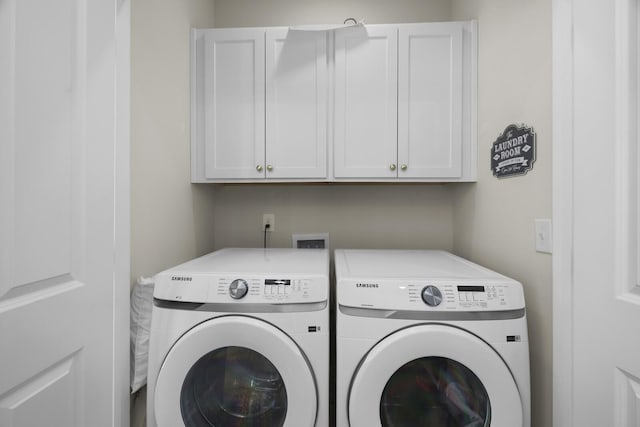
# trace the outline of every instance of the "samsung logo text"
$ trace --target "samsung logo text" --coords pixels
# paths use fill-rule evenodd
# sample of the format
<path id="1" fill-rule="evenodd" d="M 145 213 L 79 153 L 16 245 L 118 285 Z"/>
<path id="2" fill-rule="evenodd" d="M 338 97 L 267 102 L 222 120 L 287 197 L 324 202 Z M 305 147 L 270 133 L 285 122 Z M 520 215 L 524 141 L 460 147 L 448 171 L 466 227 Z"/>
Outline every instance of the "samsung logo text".
<path id="1" fill-rule="evenodd" d="M 378 284 L 372 283 L 356 283 L 356 288 L 378 288 L 379 286 Z"/>

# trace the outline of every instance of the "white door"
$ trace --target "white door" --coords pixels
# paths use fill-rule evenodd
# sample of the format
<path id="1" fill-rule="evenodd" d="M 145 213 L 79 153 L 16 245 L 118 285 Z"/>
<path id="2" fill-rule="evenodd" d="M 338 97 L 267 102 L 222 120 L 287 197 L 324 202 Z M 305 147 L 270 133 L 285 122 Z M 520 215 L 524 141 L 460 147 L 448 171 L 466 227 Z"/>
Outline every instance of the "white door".
<path id="1" fill-rule="evenodd" d="M 88 2 L 81 0 L 1 0 L 0 5 L 0 423 L 1 427 L 61 426 L 128 426 L 128 257 L 128 127 L 129 1 Z"/>
<path id="2" fill-rule="evenodd" d="M 334 174 L 336 178 L 397 178 L 397 26 L 382 25 L 365 26 L 337 30 L 335 36 L 335 97 Z"/>
<path id="3" fill-rule="evenodd" d="M 554 425 L 558 427 L 599 426 L 635 427 L 640 425 L 640 254 L 638 242 L 640 187 L 638 137 L 638 84 L 639 80 L 638 6 L 636 0 L 555 0 L 553 4 L 554 18 L 554 219 Z"/>
<path id="4" fill-rule="evenodd" d="M 198 325 L 183 335 L 171 349 L 164 360 L 157 379 L 154 399 L 155 417 L 160 427 L 219 425 L 228 426 L 314 427 L 317 419 L 317 385 L 307 357 L 289 336 L 269 323 L 249 316 L 221 316 Z"/>
<path id="5" fill-rule="evenodd" d="M 204 52 L 204 114 L 205 126 L 204 131 L 205 179 L 221 178 L 234 179 L 262 179 L 265 175 L 265 41 L 265 31 L 260 29 L 214 29 L 205 31 Z"/>
<path id="6" fill-rule="evenodd" d="M 268 29 L 266 35 L 266 178 L 327 178 L 327 101 L 328 89 L 327 32 L 296 31 L 284 29 Z"/>
<path id="7" fill-rule="evenodd" d="M 463 54 L 463 23 L 431 23 L 426 25 L 422 24 L 408 24 L 399 26 L 398 81 L 398 150 L 399 178 L 459 178 L 462 173 L 462 160 Z"/>

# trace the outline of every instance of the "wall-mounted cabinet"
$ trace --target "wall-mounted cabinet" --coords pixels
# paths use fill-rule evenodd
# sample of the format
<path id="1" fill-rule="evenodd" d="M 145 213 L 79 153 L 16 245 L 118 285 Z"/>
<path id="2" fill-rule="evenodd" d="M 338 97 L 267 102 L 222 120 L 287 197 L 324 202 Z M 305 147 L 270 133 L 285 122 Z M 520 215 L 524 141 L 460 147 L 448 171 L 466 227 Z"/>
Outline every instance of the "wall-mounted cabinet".
<path id="1" fill-rule="evenodd" d="M 335 34 L 335 89 L 334 177 L 363 179 L 376 178 L 395 178 L 397 159 L 397 98 L 398 94 L 397 81 L 398 56 L 397 41 L 397 29 L 392 26 L 369 26 L 342 29 Z"/>
<path id="2" fill-rule="evenodd" d="M 356 26 L 326 31 L 305 31 L 283 28 L 213 29 L 193 30 L 192 50 L 192 182 L 317 181 L 321 182 L 358 181 L 407 181 L 426 182 L 471 181 L 476 180 L 476 27 L 474 22 Z"/>
<path id="3" fill-rule="evenodd" d="M 400 26 L 398 30 L 398 161 L 400 178 L 427 178 L 458 179 L 463 177 L 462 157 L 463 145 L 463 115 L 462 111 L 463 99 L 463 26 L 459 24 L 438 23 L 427 26 L 417 25 Z"/>
<path id="4" fill-rule="evenodd" d="M 196 82 L 192 87 L 192 102 L 196 101 L 195 108 L 192 108 L 192 122 L 195 126 L 197 146 L 192 160 L 197 163 L 195 180 L 251 179 L 258 177 L 256 168 L 259 164 L 264 170 L 265 143 L 265 85 L 264 74 L 265 54 L 264 31 L 255 29 L 225 29 L 200 31 L 196 40 L 197 51 L 194 58 L 198 65 L 191 70 L 196 72 Z"/>
<path id="5" fill-rule="evenodd" d="M 327 114 L 328 80 L 327 57 L 327 38 L 325 34 L 316 32 L 289 31 L 285 29 L 271 29 L 266 31 L 266 164 L 267 179 L 327 178 Z"/>
<path id="6" fill-rule="evenodd" d="M 289 35 L 286 29 L 219 29 L 197 30 L 193 31 L 192 104 L 192 181 L 197 182 L 276 179 L 323 179 L 327 177 L 326 157 L 327 143 L 327 36 L 320 33 L 296 32 Z"/>

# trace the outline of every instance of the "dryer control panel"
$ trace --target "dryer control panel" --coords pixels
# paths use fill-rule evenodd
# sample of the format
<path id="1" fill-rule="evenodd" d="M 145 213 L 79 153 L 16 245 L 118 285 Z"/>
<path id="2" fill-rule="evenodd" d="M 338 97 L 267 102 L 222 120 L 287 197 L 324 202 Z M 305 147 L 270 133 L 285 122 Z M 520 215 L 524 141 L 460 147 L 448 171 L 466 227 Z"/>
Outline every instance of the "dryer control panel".
<path id="1" fill-rule="evenodd" d="M 434 285 L 427 285 L 423 290 L 423 300 L 425 299 L 424 295 L 424 289 L 438 289 L 442 288 L 442 298 L 441 302 L 446 307 L 450 309 L 502 309 L 506 308 L 510 309 L 514 308 L 514 304 L 520 303 L 520 299 L 509 291 L 509 287 L 504 284 L 499 284 L 494 283 L 483 285 L 468 285 L 444 284 L 439 287 Z M 426 300 L 427 305 L 432 305 Z"/>
<path id="2" fill-rule="evenodd" d="M 386 279 L 365 281 L 349 280 L 338 281 L 337 289 L 339 304 L 345 306 L 389 310 L 427 310 L 450 311 L 498 311 L 520 309 L 525 307 L 522 285 L 515 281 L 481 281 L 415 280 L 407 280 L 395 281 Z"/>
<path id="3" fill-rule="evenodd" d="M 269 277 L 249 275 L 240 276 L 232 274 L 226 275 L 191 274 L 156 276 L 156 284 L 153 297 L 164 300 L 203 303 L 224 303 L 283 304 L 324 302 L 328 300 L 328 279 L 323 277 L 287 277 L 277 276 Z"/>
<path id="4" fill-rule="evenodd" d="M 336 294 L 337 304 L 341 306 L 392 311 L 435 312 L 482 312 L 520 310 L 525 308 L 524 296 L 522 286 L 519 282 L 445 251 L 431 250 L 357 250 L 335 250 Z"/>

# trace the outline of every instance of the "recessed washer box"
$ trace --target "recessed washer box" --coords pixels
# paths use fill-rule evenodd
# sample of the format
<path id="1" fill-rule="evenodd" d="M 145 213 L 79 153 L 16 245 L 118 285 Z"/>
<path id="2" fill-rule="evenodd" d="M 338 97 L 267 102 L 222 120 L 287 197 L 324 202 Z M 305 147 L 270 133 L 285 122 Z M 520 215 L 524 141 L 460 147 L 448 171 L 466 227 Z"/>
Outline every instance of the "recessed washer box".
<path id="1" fill-rule="evenodd" d="M 295 248 L 318 249 L 329 249 L 329 233 L 317 233 L 315 234 L 292 234 L 292 247 Z"/>

